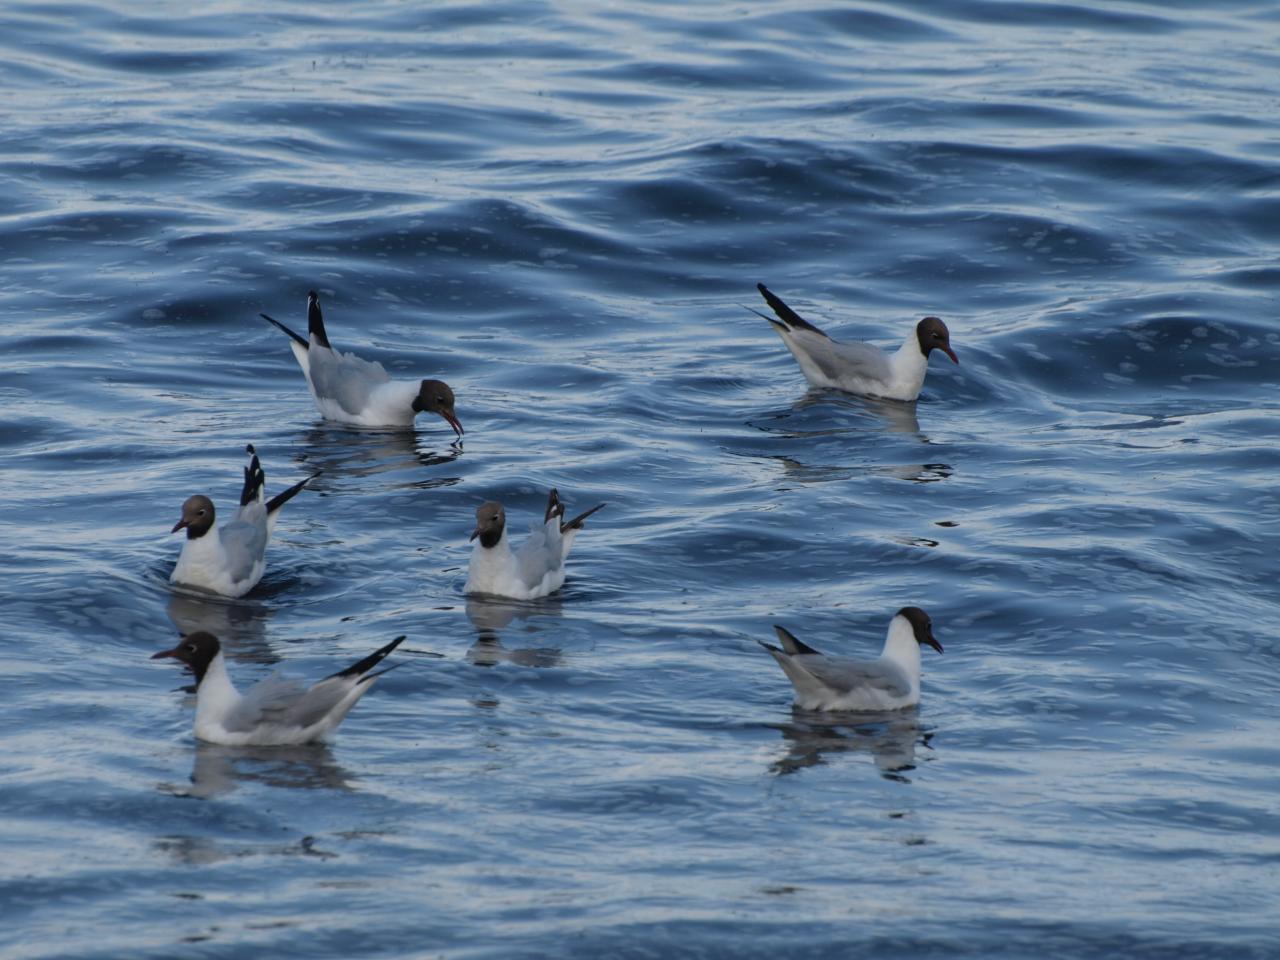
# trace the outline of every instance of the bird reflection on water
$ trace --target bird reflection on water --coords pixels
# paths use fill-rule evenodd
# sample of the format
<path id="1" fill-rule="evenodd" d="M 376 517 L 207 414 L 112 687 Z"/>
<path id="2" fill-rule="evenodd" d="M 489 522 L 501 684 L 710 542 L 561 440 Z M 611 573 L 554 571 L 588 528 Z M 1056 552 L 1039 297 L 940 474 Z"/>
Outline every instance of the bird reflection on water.
<path id="1" fill-rule="evenodd" d="M 942 481 L 953 475 L 954 467 L 938 461 L 893 464 L 886 455 L 868 456 L 864 443 L 850 444 L 845 441 L 868 437 L 887 438 L 898 433 L 928 446 L 934 442 L 920 430 L 916 403 L 857 397 L 830 390 L 810 390 L 788 409 L 774 412 L 749 424 L 761 432 L 776 437 L 808 439 L 811 458 L 840 456 L 844 463 L 807 463 L 793 450 L 786 457 L 770 452 L 752 451 L 751 455 L 775 460 L 783 465 L 786 479 L 805 484 L 838 481 L 871 474 L 924 483 Z M 814 410 L 802 429 L 792 422 L 795 415 L 810 409 Z M 827 440 L 840 442 L 836 450 Z"/>
<path id="2" fill-rule="evenodd" d="M 322 471 L 328 483 L 351 477 L 366 477 L 388 472 L 438 467 L 455 461 L 463 450 L 461 440 L 443 444 L 439 437 L 423 434 L 409 428 L 365 428 L 324 423 L 319 423 L 305 433 L 296 459 Z M 459 482 L 459 477 L 432 476 L 429 480 L 414 482 L 417 487 L 447 486 Z"/>
<path id="3" fill-rule="evenodd" d="M 352 776 L 336 762 L 328 745 L 321 743 L 287 746 L 247 746 L 235 747 L 202 742 L 197 743 L 190 787 L 161 784 L 161 791 L 176 796 L 206 799 L 232 792 L 242 783 L 258 783 L 281 788 L 307 789 L 352 790 Z"/>
<path id="4" fill-rule="evenodd" d="M 558 618 L 562 616 L 562 601 L 557 595 L 532 601 L 522 601 L 473 595 L 467 598 L 466 613 L 477 633 L 477 640 L 465 655 L 468 661 L 478 666 L 493 666 L 503 663 L 539 668 L 553 667 L 561 664 L 562 652 L 558 647 L 545 646 L 509 648 L 502 643 L 499 632 L 507 630 L 513 622 L 523 621 L 522 632 L 533 633 L 543 628 L 526 621 L 536 617 Z"/>
<path id="5" fill-rule="evenodd" d="M 272 664 L 279 662 L 279 658 L 271 649 L 266 636 L 266 625 L 276 612 L 273 607 L 244 600 L 229 600 L 209 595 L 173 590 L 165 611 L 179 634 L 183 636 L 202 631 L 210 633 L 219 638 L 228 657 L 241 662 Z"/>
<path id="6" fill-rule="evenodd" d="M 834 713 L 806 711 L 792 708 L 793 722 L 776 725 L 788 747 L 787 753 L 770 764 L 770 773 L 781 776 L 826 763 L 829 755 L 841 753 L 868 753 L 885 779 L 910 782 L 907 773 L 915 768 L 918 762 L 932 759 L 928 756 L 917 758 L 917 746 L 931 751 L 933 731 L 922 728 L 915 709 L 885 713 Z"/>
<path id="7" fill-rule="evenodd" d="M 889 432 L 911 436 L 923 443 L 931 442 L 928 436 L 922 432 L 917 414 L 917 402 L 885 400 L 869 397 L 859 397 L 832 390 L 812 389 L 792 405 L 792 410 L 798 412 L 816 406 L 831 406 L 840 408 L 841 416 L 853 415 L 856 421 L 841 429 L 846 431 L 850 426 L 881 425 L 887 427 Z"/>

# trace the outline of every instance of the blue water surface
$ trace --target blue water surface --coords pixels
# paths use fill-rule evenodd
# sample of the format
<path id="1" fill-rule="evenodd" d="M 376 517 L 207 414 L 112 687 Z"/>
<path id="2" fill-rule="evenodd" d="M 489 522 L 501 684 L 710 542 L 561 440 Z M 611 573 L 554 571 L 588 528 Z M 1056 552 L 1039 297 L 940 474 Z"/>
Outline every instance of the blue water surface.
<path id="1" fill-rule="evenodd" d="M 11 958 L 334 957 L 1275 957 L 1280 949 L 1280 748 L 1277 744 L 1280 361 L 1280 7 L 1261 0 L 639 3 L 9 2 L 0 11 L 0 397 L 4 759 L 0 763 L 0 954 Z M 407 633 L 398 661 L 327 746 L 239 750 L 196 743 L 182 675 L 148 656 L 194 628 L 221 636 L 241 684 L 280 669 L 316 679 Z M 780 622 L 821 650 L 873 656 L 892 612 L 910 602 L 929 609 L 946 655 L 926 653 L 923 704 L 899 715 L 823 717 L 792 711 L 789 683 L 758 644 Z M 307 290 L 320 291 L 333 341 L 408 377 L 440 376 L 455 388 L 465 441 L 425 416 L 412 431 L 357 430 L 319 420 L 285 340 L 259 313 L 303 326 Z M 209 600 L 170 588 L 179 505 L 197 491 L 232 504 L 247 442 L 262 453 L 270 493 L 324 470 L 282 514 L 262 584 L 241 602 Z M 925 313 L 946 319 L 961 365 L 936 356 L 914 407 L 811 390 L 758 310 L 760 281 L 834 336 L 896 345 Z M 552 485 L 574 510 L 608 501 L 577 541 L 565 590 L 532 605 L 468 600 L 462 593 L 476 506 L 501 499 L 517 530 L 539 515 Z"/>

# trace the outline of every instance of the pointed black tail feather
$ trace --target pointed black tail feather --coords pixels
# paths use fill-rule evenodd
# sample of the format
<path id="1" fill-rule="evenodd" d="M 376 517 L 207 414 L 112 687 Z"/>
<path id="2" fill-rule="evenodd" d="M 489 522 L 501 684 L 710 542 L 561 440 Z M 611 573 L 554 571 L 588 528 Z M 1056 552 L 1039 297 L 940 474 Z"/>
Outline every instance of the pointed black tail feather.
<path id="1" fill-rule="evenodd" d="M 550 520 L 553 516 L 563 517 L 564 513 L 564 505 L 559 501 L 557 489 L 553 488 L 549 491 L 548 503 L 544 517 L 544 524 Z"/>
<path id="2" fill-rule="evenodd" d="M 299 344 L 305 348 L 309 348 L 309 341 L 285 325 L 264 313 L 260 313 L 260 316 L 278 328 Z"/>
<path id="3" fill-rule="evenodd" d="M 331 348 L 325 329 L 317 292 L 313 290 L 308 292 L 308 333 L 320 345 L 327 348 Z"/>
<path id="4" fill-rule="evenodd" d="M 744 309 L 758 317 L 767 321 L 776 328 L 784 332 L 790 329 L 788 325 L 773 317 L 770 317 L 755 309 L 744 305 L 739 304 Z"/>
<path id="5" fill-rule="evenodd" d="M 240 506 L 244 506 L 256 499 L 265 482 L 265 474 L 261 467 L 260 462 L 253 444 L 248 444 L 245 451 L 251 456 L 250 463 L 244 469 L 244 481 L 240 501 Z"/>
<path id="6" fill-rule="evenodd" d="M 316 473 L 300 481 L 281 493 L 272 498 L 267 504 L 267 513 L 270 514 L 274 512 L 291 499 L 312 481 L 321 475 L 322 471 L 317 471 Z"/>
<path id="7" fill-rule="evenodd" d="M 586 519 L 603 507 L 608 506 L 606 501 L 595 506 L 569 521 L 561 524 L 561 532 L 563 533 L 571 529 L 580 529 Z"/>
<path id="8" fill-rule="evenodd" d="M 774 628 L 781 642 L 786 653 L 794 655 L 810 654 L 820 656 L 820 652 L 799 640 L 785 628 L 775 623 Z"/>
<path id="9" fill-rule="evenodd" d="M 757 288 L 768 304 L 783 322 L 790 327 L 797 327 L 809 330 L 823 336 L 827 336 L 822 330 L 805 320 L 761 283 L 757 283 Z"/>
<path id="10" fill-rule="evenodd" d="M 363 677 L 407 638 L 405 635 L 401 635 L 365 658 L 346 668 L 333 674 L 326 679 L 355 676 L 364 679 L 373 679 Z"/>
<path id="11" fill-rule="evenodd" d="M 406 665 L 409 661 L 401 661 L 374 672 L 366 674 L 360 678 L 359 683 L 364 684 L 369 683 L 387 673 Z"/>

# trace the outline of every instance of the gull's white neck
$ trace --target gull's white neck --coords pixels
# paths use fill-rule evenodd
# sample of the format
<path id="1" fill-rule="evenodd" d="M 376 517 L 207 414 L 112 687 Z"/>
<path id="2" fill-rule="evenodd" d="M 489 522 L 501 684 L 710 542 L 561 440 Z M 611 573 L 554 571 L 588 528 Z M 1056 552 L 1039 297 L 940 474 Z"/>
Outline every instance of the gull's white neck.
<path id="1" fill-rule="evenodd" d="M 918 686 L 921 666 L 920 647 L 911 624 L 904 616 L 896 615 L 890 622 L 881 658 L 892 662 L 902 668 L 912 680 Z"/>
<path id="2" fill-rule="evenodd" d="M 369 396 L 368 409 L 362 418 L 367 425 L 382 426 L 400 425 L 405 426 L 414 424 L 416 415 L 412 405 L 420 390 L 420 381 L 389 380 L 374 387 Z"/>
<path id="3" fill-rule="evenodd" d="M 498 542 L 493 547 L 486 547 L 478 539 L 473 549 L 469 565 L 468 579 L 464 589 L 469 592 L 501 593 L 508 588 L 507 581 L 514 578 L 514 555 L 504 526 Z"/>
<path id="4" fill-rule="evenodd" d="M 928 360 L 921 351 L 916 329 L 912 327 L 908 336 L 900 348 L 889 356 L 889 363 L 893 373 L 894 386 L 915 397 L 922 386 L 926 375 Z"/>
<path id="5" fill-rule="evenodd" d="M 196 723 L 197 732 L 205 725 L 219 723 L 240 699 L 240 695 L 232 683 L 226 669 L 224 654 L 220 650 L 210 663 L 197 688 Z"/>

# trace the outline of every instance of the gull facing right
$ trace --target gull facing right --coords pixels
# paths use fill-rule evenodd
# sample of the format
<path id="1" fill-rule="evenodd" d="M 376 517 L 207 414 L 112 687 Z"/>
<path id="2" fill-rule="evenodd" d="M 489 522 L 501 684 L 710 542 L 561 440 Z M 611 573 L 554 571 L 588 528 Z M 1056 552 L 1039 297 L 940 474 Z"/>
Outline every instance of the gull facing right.
<path id="1" fill-rule="evenodd" d="M 933 637 L 931 620 L 923 609 L 913 606 L 900 609 L 891 620 L 881 655 L 875 661 L 827 656 L 803 643 L 780 625 L 773 626 L 782 644 L 782 649 L 757 640 L 777 661 L 795 687 L 795 705 L 806 710 L 841 711 L 886 711 L 915 706 L 920 700 L 921 646 L 928 645 L 942 654 L 944 647 Z"/>
<path id="2" fill-rule="evenodd" d="M 507 537 L 505 511 L 499 502 L 486 502 L 477 509 L 477 525 L 470 538 L 477 543 L 473 550 L 464 591 L 527 600 L 543 597 L 559 589 L 565 580 L 565 564 L 574 540 L 586 519 L 607 504 L 601 503 L 567 522 L 561 522 L 565 512 L 556 490 L 551 489 L 543 522 L 532 524 L 529 538 L 514 552 Z"/>
<path id="3" fill-rule="evenodd" d="M 364 360 L 351 353 L 343 353 L 331 347 L 325 328 L 317 293 L 308 292 L 308 337 L 304 338 L 280 322 L 265 314 L 260 315 L 290 337 L 290 346 L 303 372 L 316 405 L 325 419 L 354 425 L 376 427 L 411 426 L 418 412 L 435 413 L 444 419 L 460 438 L 464 431 L 454 412 L 454 396 L 450 387 L 441 380 L 402 381 L 392 379 L 380 362 Z"/>
<path id="4" fill-rule="evenodd" d="M 358 662 L 307 687 L 274 673 L 241 693 L 234 686 L 226 670 L 226 660 L 217 637 L 202 631 L 182 637 L 177 647 L 154 654 L 150 659 L 173 658 L 181 661 L 196 678 L 195 734 L 200 740 L 229 746 L 302 744 L 325 739 L 340 724 L 354 704 L 370 689 L 374 680 L 395 666 L 373 673 L 373 669 L 406 638 L 402 635 Z"/>
<path id="5" fill-rule="evenodd" d="M 758 289 L 779 319 L 775 320 L 755 310 L 750 311 L 770 322 L 797 361 L 808 382 L 815 387 L 837 389 L 854 394 L 903 401 L 915 401 L 918 397 L 924 381 L 930 352 L 935 349 L 942 350 L 955 364 L 960 363 L 950 344 L 948 327 L 938 317 L 922 318 L 897 351 L 888 353 L 875 346 L 860 342 L 839 343 L 800 316 L 762 284 L 757 284 Z"/>

